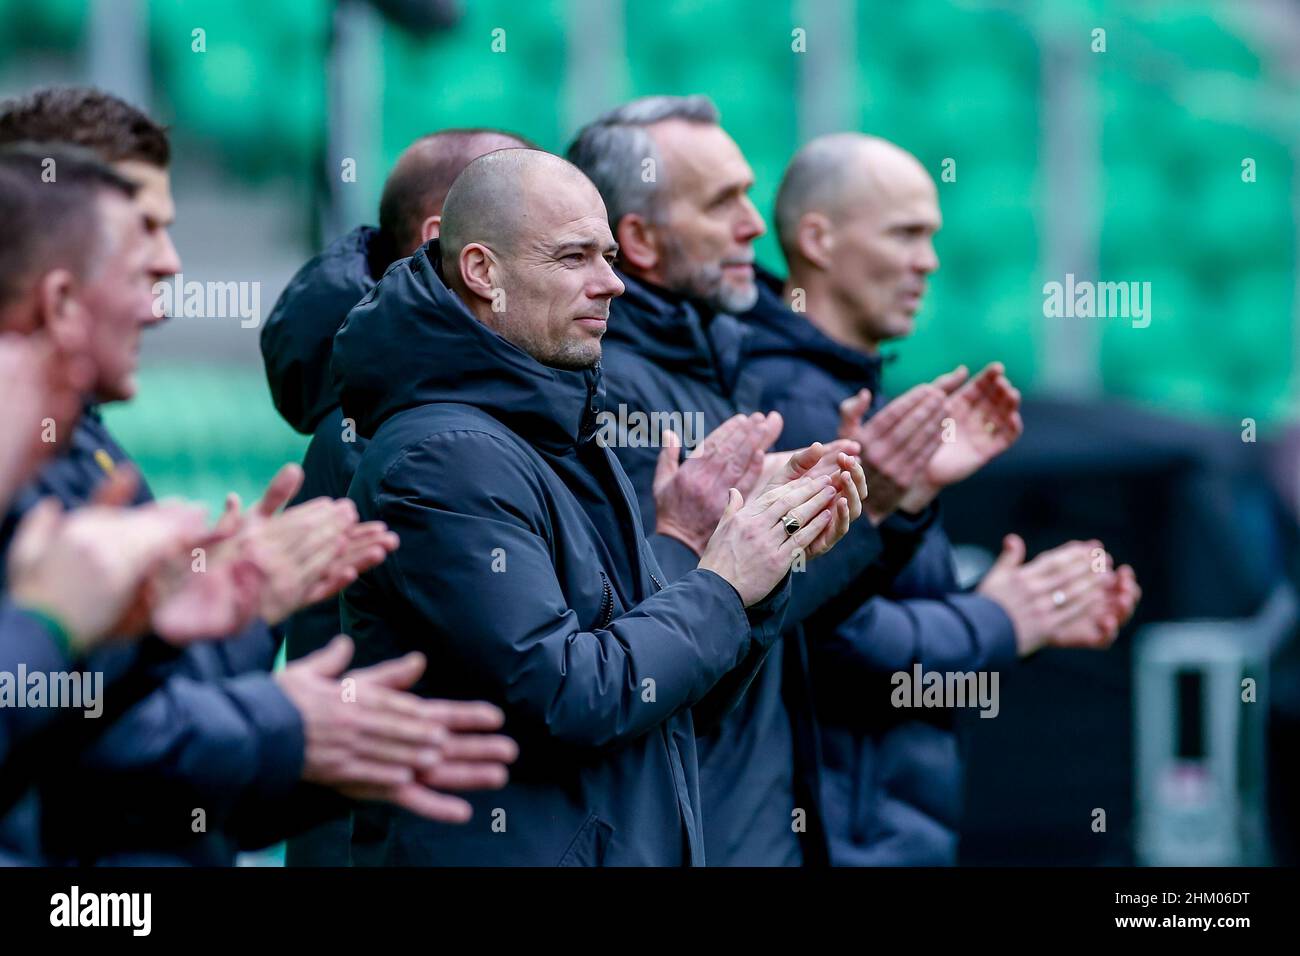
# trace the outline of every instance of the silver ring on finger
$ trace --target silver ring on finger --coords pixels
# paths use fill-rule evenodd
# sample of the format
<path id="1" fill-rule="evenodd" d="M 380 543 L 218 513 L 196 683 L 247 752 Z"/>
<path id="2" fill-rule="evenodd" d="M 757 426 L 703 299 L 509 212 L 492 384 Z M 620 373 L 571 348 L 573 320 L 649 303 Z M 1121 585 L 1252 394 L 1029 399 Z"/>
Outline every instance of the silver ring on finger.
<path id="1" fill-rule="evenodd" d="M 789 512 L 781 518 L 781 522 L 787 536 L 791 536 L 797 532 L 801 527 L 801 523 L 798 517 L 791 512 Z"/>
<path id="2" fill-rule="evenodd" d="M 1057 589 L 1052 593 L 1051 598 L 1054 607 L 1059 608 L 1065 605 L 1067 598 L 1066 594 L 1063 590 Z"/>

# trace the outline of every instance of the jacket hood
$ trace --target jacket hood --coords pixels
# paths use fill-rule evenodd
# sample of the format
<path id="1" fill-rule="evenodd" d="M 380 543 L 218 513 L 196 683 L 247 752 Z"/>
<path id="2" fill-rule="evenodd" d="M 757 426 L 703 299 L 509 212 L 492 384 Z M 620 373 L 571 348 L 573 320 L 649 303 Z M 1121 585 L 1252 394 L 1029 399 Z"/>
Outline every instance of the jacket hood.
<path id="1" fill-rule="evenodd" d="M 441 275 L 438 240 L 432 240 L 408 258 L 394 263 L 369 295 L 352 309 L 333 342 L 333 372 L 344 413 L 356 421 L 358 433 L 369 439 L 387 419 L 406 409 L 434 403 L 458 403 L 482 409 L 531 442 L 555 449 L 568 448 L 595 435 L 596 416 L 603 404 L 600 368 L 574 371 L 549 368 L 475 319 Z"/>
<path id="2" fill-rule="evenodd" d="M 268 382 L 275 407 L 288 424 L 300 433 L 311 434 L 324 415 L 339 403 L 330 374 L 330 358 L 334 336 L 350 310 L 368 293 L 393 257 L 388 244 L 375 227 L 361 226 L 333 242 L 297 272 L 277 301 L 261 331 L 260 342 Z"/>
<path id="3" fill-rule="evenodd" d="M 758 302 L 752 310 L 741 317 L 749 331 L 744 341 L 744 356 L 746 361 L 775 357 L 789 357 L 812 362 L 834 377 L 843 381 L 861 383 L 872 390 L 874 403 L 879 396 L 883 357 L 855 350 L 834 341 L 804 316 L 792 311 L 786 304 L 783 292 L 784 280 L 756 266 L 759 290 Z"/>
<path id="4" fill-rule="evenodd" d="M 707 329 L 713 316 L 681 296 L 618 271 L 619 277 L 625 285 L 625 292 L 611 303 L 611 320 L 603 342 L 623 345 L 654 364 L 666 369 L 699 378 L 712 378 L 715 374 L 716 363 Z"/>

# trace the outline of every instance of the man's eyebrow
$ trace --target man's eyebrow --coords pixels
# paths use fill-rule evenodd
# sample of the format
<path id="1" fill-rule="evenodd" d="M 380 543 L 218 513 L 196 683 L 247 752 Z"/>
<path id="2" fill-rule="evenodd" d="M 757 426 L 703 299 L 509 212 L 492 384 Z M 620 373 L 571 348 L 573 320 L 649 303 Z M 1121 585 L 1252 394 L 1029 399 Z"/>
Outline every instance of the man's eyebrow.
<path id="1" fill-rule="evenodd" d="M 937 231 L 941 226 L 941 219 L 922 216 L 906 216 L 897 219 L 890 223 L 889 229 L 931 229 Z"/>
<path id="2" fill-rule="evenodd" d="M 748 192 L 756 182 L 751 178 L 738 179 L 718 188 L 710 197 L 708 201 L 710 205 L 737 193 L 742 194 Z"/>
<path id="3" fill-rule="evenodd" d="M 619 248 L 616 241 L 610 240 L 607 244 L 595 239 L 576 239 L 561 240 L 554 245 L 551 250 L 553 255 L 558 255 L 567 250 L 597 250 L 605 254 L 617 254 Z"/>

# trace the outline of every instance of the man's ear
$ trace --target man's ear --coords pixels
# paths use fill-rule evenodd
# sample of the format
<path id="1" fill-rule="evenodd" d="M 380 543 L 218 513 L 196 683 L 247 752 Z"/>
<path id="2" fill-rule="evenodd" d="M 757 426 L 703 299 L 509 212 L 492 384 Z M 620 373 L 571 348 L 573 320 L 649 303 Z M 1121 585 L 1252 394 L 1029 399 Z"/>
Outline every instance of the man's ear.
<path id="1" fill-rule="evenodd" d="M 493 301 L 497 277 L 496 271 L 497 265 L 492 251 L 487 247 L 479 243 L 469 243 L 461 250 L 458 261 L 461 280 L 466 290 L 470 294 L 489 301 Z"/>
<path id="2" fill-rule="evenodd" d="M 36 286 L 34 321 L 35 330 L 44 329 L 57 348 L 65 354 L 74 354 L 83 350 L 89 340 L 89 330 L 90 315 L 77 296 L 78 284 L 76 279 L 67 269 L 55 269 L 41 277 Z"/>
<path id="3" fill-rule="evenodd" d="M 660 237 L 657 228 L 644 217 L 639 214 L 630 213 L 623 216 L 618 222 L 615 238 L 619 246 L 619 257 L 631 267 L 640 272 L 645 273 L 653 272 L 660 263 L 662 258 L 659 246 Z"/>
<path id="4" fill-rule="evenodd" d="M 831 265 L 831 256 L 834 245 L 834 235 L 829 217 L 819 212 L 809 212 L 800 218 L 796 233 L 796 241 L 799 252 L 804 259 L 818 268 L 829 269 Z"/>
<path id="5" fill-rule="evenodd" d="M 426 217 L 420 226 L 420 246 L 439 236 L 440 230 L 441 214 Z"/>

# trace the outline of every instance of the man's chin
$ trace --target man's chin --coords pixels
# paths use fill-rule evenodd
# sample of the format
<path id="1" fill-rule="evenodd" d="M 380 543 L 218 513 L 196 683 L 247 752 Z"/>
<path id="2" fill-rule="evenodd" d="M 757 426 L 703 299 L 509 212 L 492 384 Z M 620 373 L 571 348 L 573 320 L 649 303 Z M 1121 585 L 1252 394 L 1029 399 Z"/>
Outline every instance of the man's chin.
<path id="1" fill-rule="evenodd" d="M 881 340 L 892 340 L 905 338 L 911 336 L 915 329 L 915 315 L 901 315 L 887 325 L 886 333 Z"/>
<path id="2" fill-rule="evenodd" d="M 751 281 L 728 282 L 724 281 L 717 290 L 710 305 L 717 311 L 734 314 L 741 314 L 749 311 L 757 304 L 758 292 L 756 282 Z"/>
<path id="3" fill-rule="evenodd" d="M 135 375 L 131 374 L 113 382 L 100 385 L 95 392 L 95 401 L 100 404 L 131 401 L 138 391 Z"/>
<path id="4" fill-rule="evenodd" d="M 599 338 L 595 340 L 573 344 L 556 355 L 550 357 L 544 364 L 554 368 L 571 371 L 578 371 L 593 368 L 600 362 L 602 353 Z"/>

